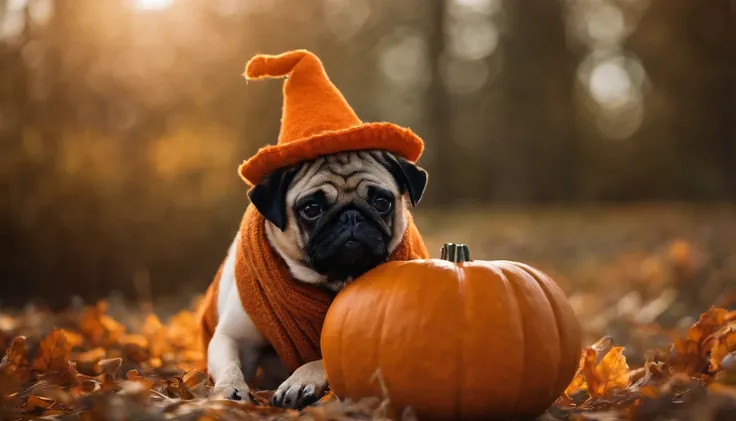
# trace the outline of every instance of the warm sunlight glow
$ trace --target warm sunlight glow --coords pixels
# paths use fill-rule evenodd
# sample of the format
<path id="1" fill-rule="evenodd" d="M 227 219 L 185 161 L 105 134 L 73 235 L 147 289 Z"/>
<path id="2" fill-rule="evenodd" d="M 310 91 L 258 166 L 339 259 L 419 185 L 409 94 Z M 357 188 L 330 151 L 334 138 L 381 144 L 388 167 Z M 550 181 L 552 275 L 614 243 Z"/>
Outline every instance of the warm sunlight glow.
<path id="1" fill-rule="evenodd" d="M 139 10 L 160 10 L 165 9 L 173 4 L 174 0 L 135 0 L 134 3 L 135 7 Z"/>

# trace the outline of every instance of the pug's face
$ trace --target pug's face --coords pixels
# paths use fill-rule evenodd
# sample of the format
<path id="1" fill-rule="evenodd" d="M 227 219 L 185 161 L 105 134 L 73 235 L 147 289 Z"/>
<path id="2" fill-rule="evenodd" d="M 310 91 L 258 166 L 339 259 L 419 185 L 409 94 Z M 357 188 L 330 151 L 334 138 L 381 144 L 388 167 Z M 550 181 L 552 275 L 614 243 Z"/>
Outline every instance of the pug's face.
<path id="1" fill-rule="evenodd" d="M 406 212 L 407 202 L 416 205 L 423 195 L 427 181 L 427 173 L 416 165 L 385 151 L 353 151 L 326 156 L 272 173 L 249 191 L 250 200 L 266 220 L 266 233 L 271 244 L 286 262 L 295 278 L 301 281 L 321 285 L 337 291 L 346 283 L 385 261 L 398 245 L 407 226 Z"/>

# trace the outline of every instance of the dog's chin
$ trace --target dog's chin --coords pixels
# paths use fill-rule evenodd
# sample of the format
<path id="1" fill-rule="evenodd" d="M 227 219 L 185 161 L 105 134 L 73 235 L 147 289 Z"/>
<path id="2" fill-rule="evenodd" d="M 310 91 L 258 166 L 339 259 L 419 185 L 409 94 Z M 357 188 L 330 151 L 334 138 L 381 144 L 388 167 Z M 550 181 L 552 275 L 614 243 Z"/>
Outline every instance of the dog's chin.
<path id="1" fill-rule="evenodd" d="M 311 260 L 311 266 L 319 273 L 326 277 L 325 287 L 334 290 L 338 290 L 371 269 L 385 262 L 388 257 L 388 250 L 384 247 L 369 247 L 362 245 L 347 245 L 343 244 L 338 246 L 333 246 L 334 249 L 327 253 L 314 253 L 320 256 Z"/>

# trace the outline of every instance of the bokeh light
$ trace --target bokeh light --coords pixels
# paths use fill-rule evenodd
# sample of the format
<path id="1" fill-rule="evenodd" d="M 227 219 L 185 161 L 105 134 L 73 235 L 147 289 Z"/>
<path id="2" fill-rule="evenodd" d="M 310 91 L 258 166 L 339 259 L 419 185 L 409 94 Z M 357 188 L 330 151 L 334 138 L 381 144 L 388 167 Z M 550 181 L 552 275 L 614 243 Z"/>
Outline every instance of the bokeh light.
<path id="1" fill-rule="evenodd" d="M 420 33 L 407 28 L 399 28 L 381 40 L 379 63 L 380 68 L 385 76 L 400 89 L 419 88 L 426 86 L 430 78 L 427 60 L 426 42 Z"/>
<path id="2" fill-rule="evenodd" d="M 644 122 L 644 102 L 648 86 L 646 72 L 640 60 L 631 52 L 624 48 L 624 43 L 636 26 L 638 19 L 646 8 L 646 2 L 640 2 L 636 5 L 606 0 L 568 0 L 568 35 L 573 41 L 583 45 L 588 52 L 578 65 L 578 81 L 592 100 L 592 106 L 586 111 L 592 113 L 597 130 L 605 137 L 611 139 L 625 139 L 634 135 Z"/>
<path id="3" fill-rule="evenodd" d="M 159 10 L 163 10 L 169 8 L 174 2 L 174 0 L 134 0 L 134 7 L 139 10 L 146 11 Z"/>
<path id="4" fill-rule="evenodd" d="M 459 21 L 450 26 L 449 31 L 449 43 L 448 48 L 453 54 L 459 58 L 469 60 L 476 60 L 484 58 L 491 54 L 497 47 L 499 40 L 499 35 L 495 25 L 482 21 Z"/>
<path id="5" fill-rule="evenodd" d="M 618 108 L 625 104 L 631 100 L 633 86 L 628 73 L 619 60 L 607 60 L 596 65 L 592 71 L 590 76 L 589 85 L 592 96 L 603 108 L 613 109 Z"/>
<path id="6" fill-rule="evenodd" d="M 371 6 L 369 0 L 324 0 L 322 8 L 326 24 L 330 31 L 340 38 L 343 42 L 347 42 L 350 38 L 358 34 L 371 16 Z"/>

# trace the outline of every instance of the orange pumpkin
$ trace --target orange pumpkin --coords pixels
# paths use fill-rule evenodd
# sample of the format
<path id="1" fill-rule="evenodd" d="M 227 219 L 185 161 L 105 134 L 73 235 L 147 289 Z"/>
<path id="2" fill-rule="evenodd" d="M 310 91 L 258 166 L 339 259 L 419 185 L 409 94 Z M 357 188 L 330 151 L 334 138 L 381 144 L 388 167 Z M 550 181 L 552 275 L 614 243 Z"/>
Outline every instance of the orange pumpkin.
<path id="1" fill-rule="evenodd" d="M 332 303 L 323 326 L 321 344 L 324 366 L 332 390 L 339 397 L 356 399 L 387 394 L 393 407 L 400 411 L 409 406 L 423 419 L 479 419 L 535 416 L 545 411 L 564 390 L 575 374 L 581 355 L 581 335 L 579 323 L 563 291 L 543 272 L 522 263 L 507 261 L 470 261 L 467 245 L 445 244 L 442 259 L 432 259 L 386 263 L 370 271 L 342 290 Z"/>

